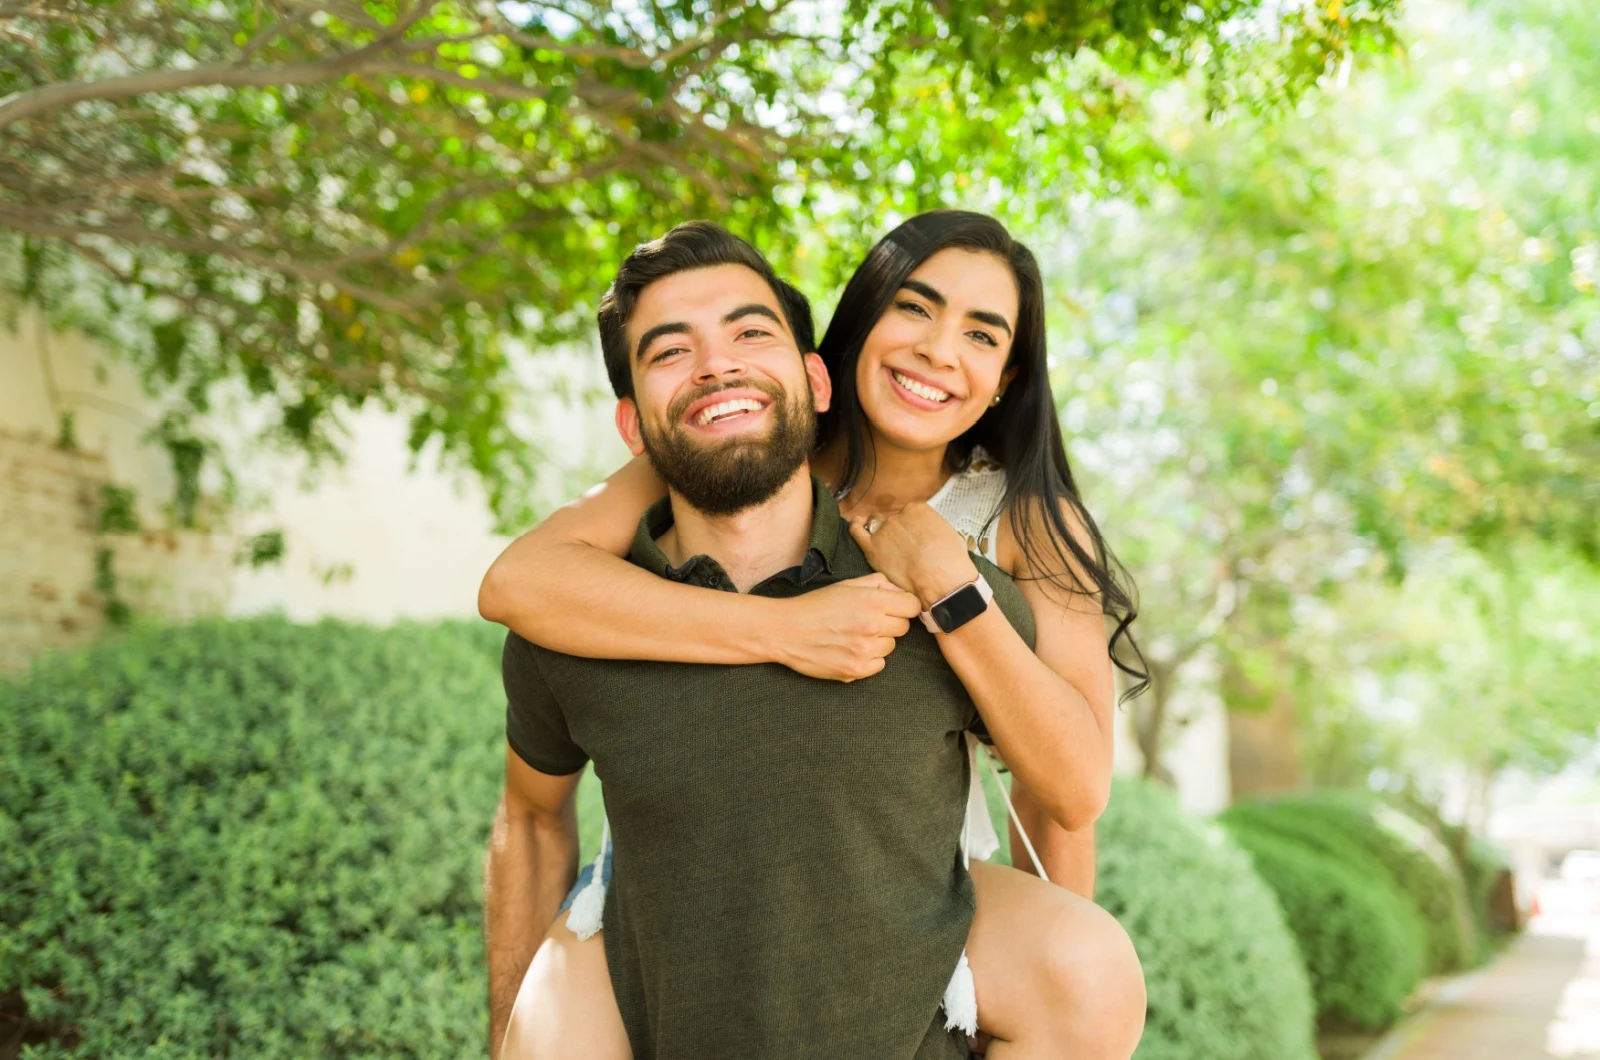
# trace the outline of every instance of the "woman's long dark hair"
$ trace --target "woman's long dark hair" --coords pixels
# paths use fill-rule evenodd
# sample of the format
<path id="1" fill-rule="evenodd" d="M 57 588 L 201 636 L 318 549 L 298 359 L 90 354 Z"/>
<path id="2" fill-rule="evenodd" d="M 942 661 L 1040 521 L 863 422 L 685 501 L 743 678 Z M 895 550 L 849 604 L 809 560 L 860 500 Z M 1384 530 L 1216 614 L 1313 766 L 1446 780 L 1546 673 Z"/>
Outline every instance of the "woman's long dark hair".
<path id="1" fill-rule="evenodd" d="M 1066 454 L 1048 374 L 1042 277 L 1035 257 L 995 219 L 975 212 L 944 210 L 920 214 L 897 227 L 874 246 L 848 282 L 819 348 L 833 383 L 832 404 L 817 423 L 819 448 L 842 439 L 843 464 L 836 490 L 841 497 L 854 490 L 864 472 L 870 444 L 856 386 L 857 363 L 866 338 L 911 273 L 936 252 L 952 247 L 993 254 L 1009 265 L 1019 289 L 1019 313 L 1008 366 L 1015 372 L 998 405 L 988 408 L 974 426 L 950 443 L 945 456 L 953 472 L 965 468 L 980 445 L 1004 467 L 1007 478 L 1005 495 L 992 517 L 1009 511 L 1029 565 L 1064 591 L 1093 597 L 1116 624 L 1108 645 L 1113 663 L 1135 681 L 1126 696 L 1136 696 L 1149 685 L 1148 671 L 1130 627 L 1138 614 L 1133 581 L 1109 548 L 1080 498 Z M 1090 552 L 1075 538 L 1063 509 L 1070 509 L 1086 530 Z"/>

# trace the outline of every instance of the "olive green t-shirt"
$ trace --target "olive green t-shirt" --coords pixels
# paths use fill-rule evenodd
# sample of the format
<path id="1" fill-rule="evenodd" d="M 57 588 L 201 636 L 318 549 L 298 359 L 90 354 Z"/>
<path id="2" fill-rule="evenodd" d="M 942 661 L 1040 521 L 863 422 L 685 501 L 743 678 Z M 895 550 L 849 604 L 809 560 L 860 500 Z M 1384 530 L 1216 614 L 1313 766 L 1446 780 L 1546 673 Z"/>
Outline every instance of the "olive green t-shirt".
<path id="1" fill-rule="evenodd" d="M 504 651 L 508 741 L 529 766 L 548 775 L 568 775 L 594 761 L 613 834 L 614 870 L 604 909 L 604 939 L 612 983 L 636 1060 L 791 1058 L 921 1060 L 969 1055 L 963 1037 L 945 1031 L 941 999 L 968 936 L 975 898 L 959 852 L 967 771 L 962 735 L 977 719 L 972 702 L 927 630 L 914 621 L 877 676 L 849 684 L 808 678 L 775 664 L 728 666 L 584 659 L 549 651 L 510 634 Z M 826 490 L 815 484 L 813 530 L 804 561 L 751 589 L 756 594 L 786 598 L 871 572 Z M 732 583 L 713 558 L 698 555 L 674 570 L 655 541 L 672 525 L 665 500 L 643 518 L 630 558 L 661 577 L 731 591 Z M 1032 641 L 1032 616 L 1016 587 L 990 564 L 976 559 L 1013 625 Z"/>

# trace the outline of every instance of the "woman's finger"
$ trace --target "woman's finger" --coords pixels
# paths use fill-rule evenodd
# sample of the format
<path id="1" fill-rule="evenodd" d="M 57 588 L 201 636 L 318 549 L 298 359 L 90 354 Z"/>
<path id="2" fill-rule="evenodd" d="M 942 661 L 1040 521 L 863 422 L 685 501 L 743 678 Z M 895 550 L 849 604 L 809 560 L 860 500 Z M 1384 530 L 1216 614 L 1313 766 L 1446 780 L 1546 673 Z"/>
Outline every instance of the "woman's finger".
<path id="1" fill-rule="evenodd" d="M 849 531 L 853 539 L 866 555 L 871 556 L 872 546 L 872 536 L 866 532 L 863 522 L 857 518 L 852 518 L 849 522 Z"/>

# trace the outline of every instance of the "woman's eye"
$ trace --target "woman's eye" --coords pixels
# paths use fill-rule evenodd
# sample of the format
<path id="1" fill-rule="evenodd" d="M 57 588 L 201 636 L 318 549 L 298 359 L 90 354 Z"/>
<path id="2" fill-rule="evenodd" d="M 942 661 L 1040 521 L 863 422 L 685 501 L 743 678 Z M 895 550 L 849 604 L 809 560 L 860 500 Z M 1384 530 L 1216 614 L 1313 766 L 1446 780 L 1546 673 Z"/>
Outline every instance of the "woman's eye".
<path id="1" fill-rule="evenodd" d="M 985 332 L 979 331 L 974 331 L 968 333 L 971 338 L 983 344 L 993 347 L 997 347 L 999 342 L 991 335 Z"/>
<path id="2" fill-rule="evenodd" d="M 897 308 L 909 313 L 926 318 L 928 314 L 925 308 L 919 303 L 912 301 L 903 301 L 897 303 Z"/>

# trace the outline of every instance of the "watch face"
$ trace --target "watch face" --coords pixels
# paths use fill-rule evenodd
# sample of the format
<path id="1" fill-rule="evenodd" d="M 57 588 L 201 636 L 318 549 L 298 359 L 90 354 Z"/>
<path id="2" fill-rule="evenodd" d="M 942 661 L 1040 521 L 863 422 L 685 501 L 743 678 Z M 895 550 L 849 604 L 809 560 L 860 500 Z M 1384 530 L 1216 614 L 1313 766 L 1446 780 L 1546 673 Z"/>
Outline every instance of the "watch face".
<path id="1" fill-rule="evenodd" d="M 976 585 L 968 584 L 933 606 L 930 610 L 931 616 L 943 631 L 948 634 L 984 612 L 988 604 Z"/>

